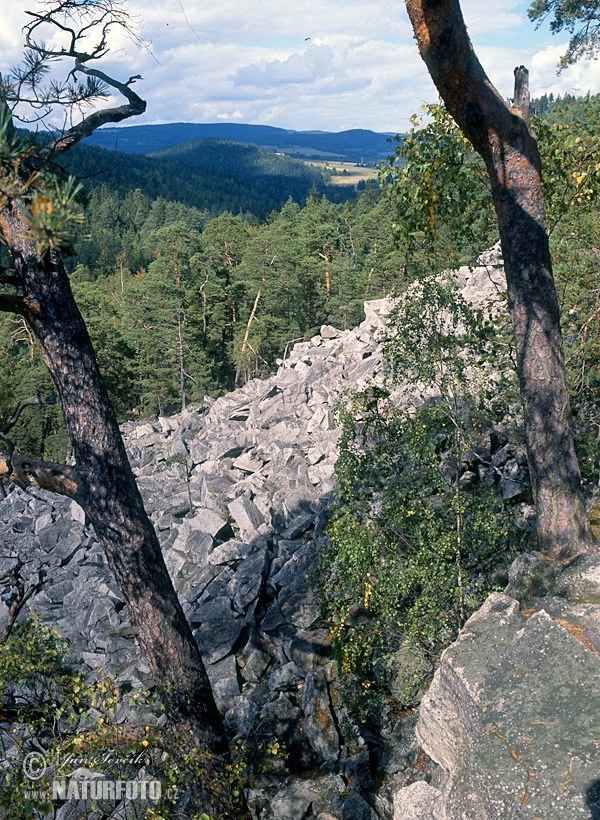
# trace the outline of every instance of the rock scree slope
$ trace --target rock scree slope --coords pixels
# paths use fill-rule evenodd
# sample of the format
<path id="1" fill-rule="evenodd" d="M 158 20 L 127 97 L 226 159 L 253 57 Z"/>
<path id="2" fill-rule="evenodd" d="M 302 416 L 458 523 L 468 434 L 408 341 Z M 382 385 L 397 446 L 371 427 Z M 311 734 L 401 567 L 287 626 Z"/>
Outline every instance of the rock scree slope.
<path id="1" fill-rule="evenodd" d="M 289 753 L 289 771 L 277 770 L 249 795 L 255 817 L 266 820 L 412 818 L 446 820 L 489 818 L 598 818 L 600 723 L 595 701 L 600 690 L 600 572 L 594 558 L 560 576 L 546 596 L 531 599 L 523 611 L 514 597 L 496 593 L 468 621 L 457 642 L 445 651 L 418 715 L 406 714 L 378 738 L 359 735 L 347 740 L 327 631 L 309 580 L 317 549 L 327 543 L 324 533 L 334 490 L 338 435 L 334 408 L 344 392 L 383 382 L 381 339 L 391 307 L 389 299 L 365 303 L 365 322 L 348 332 L 325 326 L 311 340 L 294 345 L 270 379 L 250 381 L 242 388 L 171 418 L 123 425 L 125 441 L 147 509 L 157 529 L 167 565 L 203 655 L 218 705 L 233 736 L 279 738 Z M 28 605 L 72 642 L 74 659 L 93 675 L 101 669 L 114 671 L 119 683 L 138 689 L 152 683 L 122 601 L 94 535 L 76 503 L 43 492 L 14 489 L 0 503 L 0 574 L 11 570 L 42 588 Z M 466 299 L 479 306 L 498 299 L 502 273 L 497 256 L 488 254 L 481 268 L 459 270 L 455 281 Z M 505 445 L 495 463 L 514 495 L 523 470 L 523 457 Z M 149 710 L 124 708 L 118 720 L 145 724 L 162 720 Z M 7 617 L 12 592 L 10 585 L 0 590 L 0 623 Z M 522 560 L 511 578 L 513 595 L 527 561 Z M 417 766 L 423 752 L 434 762 Z"/>

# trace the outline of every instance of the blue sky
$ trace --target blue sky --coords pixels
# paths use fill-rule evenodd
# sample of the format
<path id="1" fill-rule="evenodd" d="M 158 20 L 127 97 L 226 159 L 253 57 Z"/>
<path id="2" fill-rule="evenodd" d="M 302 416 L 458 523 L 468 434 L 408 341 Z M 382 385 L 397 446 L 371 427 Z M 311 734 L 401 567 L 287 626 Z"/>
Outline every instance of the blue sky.
<path id="1" fill-rule="evenodd" d="M 354 127 L 393 132 L 407 130 L 410 114 L 419 110 L 422 103 L 434 101 L 437 96 L 417 51 L 403 3 L 386 0 L 298 0 L 287 4 L 266 0 L 127 0 L 126 7 L 142 21 L 140 33 L 150 48 L 141 51 L 122 35 L 115 35 L 112 55 L 104 67 L 120 79 L 139 73 L 145 78 L 136 88 L 148 102 L 147 113 L 135 122 L 244 122 L 266 124 L 300 130 L 318 129 L 336 131 Z M 512 0 L 463 0 L 462 8 L 475 48 L 492 81 L 506 97 L 512 93 L 513 67 L 522 63 L 530 68 L 532 94 L 600 92 L 600 61 L 581 63 L 556 77 L 556 64 L 568 37 L 551 37 L 547 25 L 537 32 L 525 14 L 529 4 Z M 4 23 L 0 32 L 0 71 L 6 71 L 20 53 L 25 10 L 33 0 L 0 0 Z"/>

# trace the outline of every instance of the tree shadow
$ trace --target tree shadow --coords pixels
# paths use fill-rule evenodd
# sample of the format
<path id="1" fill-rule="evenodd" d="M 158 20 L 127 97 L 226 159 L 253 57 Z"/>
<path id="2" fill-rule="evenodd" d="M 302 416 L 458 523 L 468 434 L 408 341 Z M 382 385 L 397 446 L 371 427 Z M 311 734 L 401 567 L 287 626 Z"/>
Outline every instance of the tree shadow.
<path id="1" fill-rule="evenodd" d="M 590 811 L 590 820 L 600 820 L 600 778 L 591 783 L 586 792 L 585 799 L 586 805 Z"/>

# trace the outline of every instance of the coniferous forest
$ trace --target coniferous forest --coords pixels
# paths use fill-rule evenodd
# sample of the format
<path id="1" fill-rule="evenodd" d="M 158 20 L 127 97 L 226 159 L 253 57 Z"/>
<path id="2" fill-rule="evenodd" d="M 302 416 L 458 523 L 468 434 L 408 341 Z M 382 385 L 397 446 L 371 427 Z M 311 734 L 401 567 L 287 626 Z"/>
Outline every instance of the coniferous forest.
<path id="1" fill-rule="evenodd" d="M 417 706 L 436 660 L 492 589 L 505 588 L 514 556 L 531 548 L 534 526 L 541 532 L 535 473 L 516 452 L 528 432 L 527 395 L 505 225 L 499 217 L 495 177 L 439 102 L 414 115 L 410 132 L 392 139 L 377 181 L 335 186 L 328 170 L 247 144 L 207 138 L 147 154 L 125 154 L 79 143 L 63 160 L 28 171 L 27 160 L 67 137 L 14 136 L 4 119 L 5 203 L 22 200 L 5 218 L 2 269 L 6 290 L 0 326 L 0 425 L 5 473 L 21 487 L 40 469 L 39 487 L 67 495 L 95 529 L 169 723 L 155 735 L 174 755 L 169 782 L 189 788 L 189 807 L 223 817 L 247 817 L 244 787 L 256 777 L 242 755 L 279 755 L 279 730 L 254 750 L 244 742 L 230 759 L 225 727 L 206 668 L 225 658 L 203 661 L 192 627 L 213 628 L 234 599 L 215 593 L 215 619 L 185 613 L 163 554 L 194 515 L 191 451 L 173 450 L 160 467 L 177 473 L 186 503 L 152 523 L 147 515 L 116 423 L 169 416 L 273 372 L 298 341 L 331 337 L 362 322 L 364 301 L 403 295 L 391 312 L 382 349 L 382 384 L 351 392 L 342 364 L 337 395 L 329 392 L 322 413 L 335 412 L 340 435 L 316 460 L 338 448 L 335 462 L 318 468 L 333 481 L 318 499 L 299 498 L 282 528 L 259 548 L 263 579 L 269 548 L 296 541 L 297 554 L 322 526 L 311 579 L 319 613 L 307 624 L 326 623 L 340 689 L 325 689 L 328 709 L 340 702 L 346 714 L 336 723 L 333 762 L 366 726 L 375 747 L 388 717 Z M 528 221 L 542 229 L 549 281 L 552 277 L 544 222 L 547 217 L 558 295 L 552 331 L 560 343 L 560 309 L 574 422 L 569 428 L 572 463 L 576 446 L 584 485 L 576 494 L 589 529 L 583 498 L 593 499 L 600 475 L 600 316 L 597 285 L 600 97 L 534 100 L 532 123 L 543 166 L 543 198 L 538 174 L 535 189 L 542 219 Z M 85 675 L 70 677 L 62 663 L 69 643 L 30 620 L 12 628 L 29 595 L 41 590 L 45 568 L 25 594 L 20 559 L 3 577 L 16 592 L 0 647 L 0 677 L 29 693 L 39 672 L 57 688 L 43 706 L 57 710 L 54 735 L 80 743 L 81 700 L 109 692 L 111 708 L 129 691 L 113 682 L 86 689 Z M 501 233 L 506 259 L 506 305 L 478 308 L 466 301 L 443 271 L 476 264 L 481 252 L 496 244 Z M 205 508 L 226 540 L 240 561 L 233 523 L 248 541 L 259 543 L 261 508 L 238 494 L 227 507 Z M 267 587 L 239 605 L 254 617 L 260 594 L 262 623 L 279 587 L 288 586 L 286 553 Z M 266 658 L 251 684 L 264 682 L 270 657 L 238 631 L 226 647 L 238 688 L 237 644 Z M 393 692 L 383 663 L 404 649 L 418 662 Z M 406 407 L 394 402 L 406 384 L 415 391 Z M 13 789 L 0 802 L 11 812 L 20 795 Z M 567 395 L 561 345 L 559 355 L 561 400 Z M 245 531 L 233 512 L 241 506 L 252 528 Z M 97 741 L 102 748 L 104 715 L 97 711 Z M 145 748 L 150 725 L 131 737 Z M 217 464 L 201 452 L 192 468 Z M 144 102 L 125 85 L 133 109 Z M 185 804 L 175 795 L 169 804 L 176 813 Z M 308 696 L 294 696 L 309 716 Z M 33 804 L 23 804 L 22 817 L 32 816 Z M 312 753 L 298 765 L 314 769 Z M 540 446 L 540 465 L 553 448 Z M 281 493 L 296 488 L 298 471 Z M 315 431 L 301 419 L 308 439 Z"/>
<path id="2" fill-rule="evenodd" d="M 491 202 L 480 165 L 449 125 L 443 110 L 433 105 L 398 144 L 398 155 L 383 166 L 379 185 L 332 186 L 320 169 L 250 146 L 209 139 L 168 150 L 166 159 L 112 152 L 83 144 L 70 153 L 66 170 L 81 179 L 85 221 L 73 231 L 68 265 L 74 292 L 85 318 L 120 420 L 145 418 L 176 412 L 207 395 L 216 395 L 255 376 L 266 376 L 294 341 L 312 336 L 324 323 L 344 329 L 361 322 L 363 302 L 405 289 L 415 278 L 475 260 L 479 252 L 497 240 Z M 594 366 L 598 350 L 593 278 L 596 265 L 598 151 L 594 142 L 600 102 L 596 97 L 534 100 L 533 110 L 541 113 L 535 124 L 544 156 L 546 198 L 576 407 L 589 414 L 597 388 Z M 0 414 L 7 420 L 22 399 L 52 393 L 49 378 L 26 326 L 18 316 L 4 315 L 0 323 L 1 367 Z M 14 438 L 19 450 L 50 458 L 63 456 L 66 445 L 58 408 L 52 405 L 24 412 Z M 448 162 L 444 177 L 432 173 L 433 162 Z"/>

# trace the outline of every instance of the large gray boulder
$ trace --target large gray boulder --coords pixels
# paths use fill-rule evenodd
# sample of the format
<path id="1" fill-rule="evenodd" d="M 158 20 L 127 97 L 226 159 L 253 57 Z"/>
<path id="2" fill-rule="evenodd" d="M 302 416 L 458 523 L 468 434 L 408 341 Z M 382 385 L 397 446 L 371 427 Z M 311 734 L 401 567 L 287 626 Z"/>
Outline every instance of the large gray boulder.
<path id="1" fill-rule="evenodd" d="M 515 599 L 495 592 L 465 625 L 458 640 L 443 653 L 430 688 L 422 702 L 416 736 L 422 748 L 443 770 L 435 790 L 419 788 L 398 793 L 394 820 L 419 816 L 426 820 L 497 820 L 511 818 L 555 820 L 598 817 L 600 713 L 595 704 L 600 688 L 600 605 L 569 603 L 561 598 L 541 599 L 524 613 Z"/>

